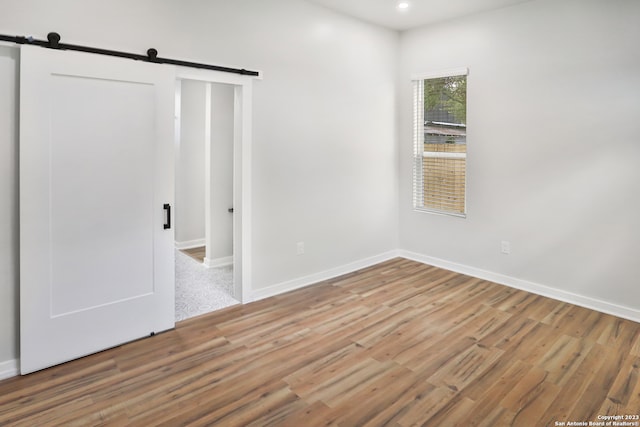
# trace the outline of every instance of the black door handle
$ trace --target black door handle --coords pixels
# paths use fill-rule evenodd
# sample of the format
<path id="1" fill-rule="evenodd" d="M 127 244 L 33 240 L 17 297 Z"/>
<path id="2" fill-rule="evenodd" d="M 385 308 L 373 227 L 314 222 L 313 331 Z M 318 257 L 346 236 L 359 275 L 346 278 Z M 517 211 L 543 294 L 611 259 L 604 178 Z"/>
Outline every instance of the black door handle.
<path id="1" fill-rule="evenodd" d="M 228 211 L 229 213 L 233 213 L 234 212 L 234 208 L 232 207 L 233 208 L 229 208 Z"/>
<path id="2" fill-rule="evenodd" d="M 165 228 L 163 229 L 170 229 L 171 227 L 171 208 L 170 204 L 165 204 L 164 203 L 163 208 L 166 212 L 166 221 L 163 227 Z"/>

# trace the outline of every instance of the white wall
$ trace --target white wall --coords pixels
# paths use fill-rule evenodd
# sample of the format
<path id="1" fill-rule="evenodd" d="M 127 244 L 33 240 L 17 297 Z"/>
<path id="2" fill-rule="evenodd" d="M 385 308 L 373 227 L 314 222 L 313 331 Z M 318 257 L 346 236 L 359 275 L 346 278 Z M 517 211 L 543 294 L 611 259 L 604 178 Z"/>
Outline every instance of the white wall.
<path id="1" fill-rule="evenodd" d="M 234 108 L 234 86 L 219 84 L 211 84 L 211 113 L 210 186 L 211 190 L 210 199 L 210 244 L 207 248 L 207 258 L 212 261 L 224 259 L 233 255 L 233 214 L 228 212 L 228 209 L 233 207 L 233 180 Z"/>
<path id="2" fill-rule="evenodd" d="M 274 2 L 261 1 L 252 11 L 258 18 L 252 23 L 259 61 L 256 66 L 264 70 L 265 80 L 255 85 L 253 190 L 254 286 L 260 288 L 328 269 L 390 250 L 397 246 L 396 214 L 395 83 L 397 60 L 397 35 L 315 8 L 304 2 L 285 2 L 289 8 L 274 7 Z M 305 241 L 305 255 L 296 256 L 296 242 Z"/>
<path id="3" fill-rule="evenodd" d="M 203 241 L 205 236 L 205 123 L 207 119 L 206 114 L 205 83 L 185 80 L 181 82 L 180 108 L 180 136 L 179 149 L 176 156 L 176 182 L 175 239 L 179 247 L 195 240 Z"/>
<path id="4" fill-rule="evenodd" d="M 253 225 L 252 252 L 254 289 L 262 289 L 301 277 L 316 274 L 397 248 L 396 214 L 395 85 L 398 34 L 355 21 L 300 0 L 205 0 L 73 1 L 24 0 L 19 2 L 0 0 L 0 33 L 45 37 L 50 30 L 60 32 L 63 42 L 83 44 L 143 53 L 150 47 L 157 48 L 161 56 L 262 70 L 265 78 L 254 85 L 253 164 Z M 16 271 L 12 267 L 9 280 L 1 282 L 0 316 L 9 318 L 0 328 L 0 359 L 17 357 L 16 335 L 18 328 L 16 304 L 13 299 L 17 291 Z M 0 265 L 14 266 L 16 254 L 15 240 L 0 242 Z M 0 161 L 2 185 L 16 186 L 15 161 Z M 15 124 L 15 102 L 3 96 L 0 106 L 1 119 Z M 1 193 L 2 218 L 16 208 L 15 193 Z M 0 85 L 12 93 L 16 90 L 13 75 L 3 67 Z M 3 149 L 8 144 L 15 148 L 15 136 L 3 126 L 0 131 Z M 14 236 L 17 225 L 14 217 L 3 230 Z M 296 256 L 297 241 L 306 242 L 306 254 Z"/>
<path id="5" fill-rule="evenodd" d="M 0 46 L 0 379 L 2 375 L 2 362 L 15 358 L 18 345 L 18 332 L 17 328 L 18 308 L 19 269 L 18 246 L 18 181 L 17 102 L 18 90 L 15 84 L 18 67 L 18 53 L 13 49 Z"/>
<path id="6" fill-rule="evenodd" d="M 638 53 L 640 2 L 620 0 L 538 0 L 513 7 L 404 33 L 401 38 L 401 69 L 399 77 L 401 108 L 400 157 L 400 248 L 409 251 L 522 280 L 639 311 L 638 260 L 640 253 L 640 126 L 640 57 Z M 411 206 L 411 73 L 468 66 L 468 217 L 464 219 L 413 212 Z M 500 240 L 511 241 L 511 255 L 500 254 Z"/>

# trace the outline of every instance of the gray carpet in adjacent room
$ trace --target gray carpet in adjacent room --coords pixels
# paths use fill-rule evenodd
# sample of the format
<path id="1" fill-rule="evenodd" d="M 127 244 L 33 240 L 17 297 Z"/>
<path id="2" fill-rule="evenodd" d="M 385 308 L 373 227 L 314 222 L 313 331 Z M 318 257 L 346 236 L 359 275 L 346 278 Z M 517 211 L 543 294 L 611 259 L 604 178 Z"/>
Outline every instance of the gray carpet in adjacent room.
<path id="1" fill-rule="evenodd" d="M 240 303 L 232 297 L 233 282 L 233 265 L 217 268 L 207 268 L 202 264 L 180 251 L 176 249 L 176 291 L 175 295 L 176 311 L 176 322 Z"/>

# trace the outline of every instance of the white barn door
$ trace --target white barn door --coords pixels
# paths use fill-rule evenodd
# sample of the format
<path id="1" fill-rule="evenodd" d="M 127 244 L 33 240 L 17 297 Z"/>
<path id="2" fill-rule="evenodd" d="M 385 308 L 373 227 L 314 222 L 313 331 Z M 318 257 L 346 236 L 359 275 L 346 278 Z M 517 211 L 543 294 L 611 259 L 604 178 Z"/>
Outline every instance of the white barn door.
<path id="1" fill-rule="evenodd" d="M 21 50 L 20 115 L 20 282 L 20 364 L 23 375 L 174 327 L 174 233 L 170 223 L 174 194 L 173 144 L 175 76 L 173 67 L 104 56 L 23 46 Z"/>

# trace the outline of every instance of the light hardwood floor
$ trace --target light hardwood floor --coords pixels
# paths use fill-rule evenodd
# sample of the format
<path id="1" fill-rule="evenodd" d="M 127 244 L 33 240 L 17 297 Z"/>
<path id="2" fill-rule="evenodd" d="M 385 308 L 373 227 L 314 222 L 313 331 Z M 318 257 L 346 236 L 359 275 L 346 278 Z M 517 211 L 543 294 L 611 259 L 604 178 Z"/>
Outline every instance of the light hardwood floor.
<path id="1" fill-rule="evenodd" d="M 598 421 L 598 415 L 637 415 L 640 411 L 640 324 L 403 259 L 394 260 L 300 290 L 243 306 L 236 306 L 182 322 L 174 330 L 37 373 L 0 382 L 0 426 L 99 425 L 179 426 L 183 425 L 258 426 L 470 426 L 556 426 L 555 422 Z"/>
<path id="2" fill-rule="evenodd" d="M 197 261 L 201 263 L 203 263 L 206 255 L 206 249 L 203 245 L 202 247 L 198 247 L 194 248 L 186 249 L 181 250 L 182 252 L 191 257 Z"/>

